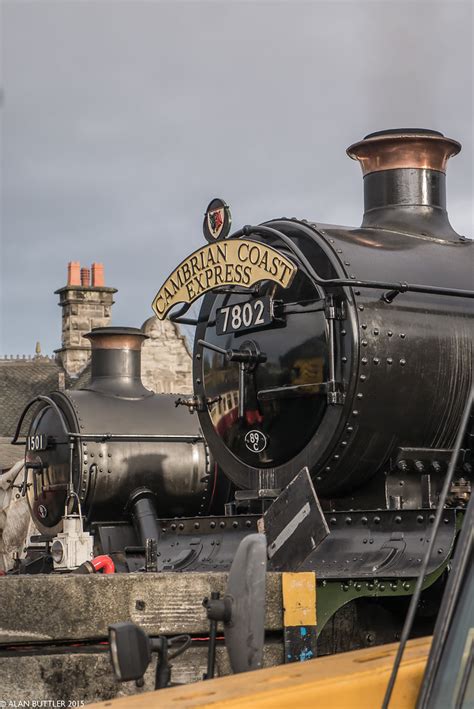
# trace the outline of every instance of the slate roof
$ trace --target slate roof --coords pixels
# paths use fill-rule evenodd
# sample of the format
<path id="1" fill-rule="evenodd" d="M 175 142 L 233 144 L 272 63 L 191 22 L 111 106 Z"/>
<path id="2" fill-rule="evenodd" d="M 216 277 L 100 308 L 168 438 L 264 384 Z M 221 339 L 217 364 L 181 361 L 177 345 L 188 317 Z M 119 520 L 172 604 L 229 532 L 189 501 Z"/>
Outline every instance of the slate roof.
<path id="1" fill-rule="evenodd" d="M 66 376 L 66 387 L 69 389 L 77 390 L 81 389 L 85 387 L 90 383 L 91 371 L 91 366 L 89 361 L 89 363 L 77 378 L 68 380 Z"/>
<path id="2" fill-rule="evenodd" d="M 16 446 L 11 445 L 11 437 L 0 437 L 0 473 L 8 470 L 18 461 L 23 459 L 24 455 L 24 447 Z"/>
<path id="3" fill-rule="evenodd" d="M 0 436 L 13 436 L 18 420 L 27 402 L 36 396 L 59 388 L 59 373 L 62 371 L 54 359 L 43 357 L 37 357 L 30 359 L 0 359 Z"/>
<path id="4" fill-rule="evenodd" d="M 64 376 L 64 371 L 54 358 L 40 356 L 32 358 L 0 358 L 0 470 L 9 469 L 10 465 L 23 457 L 23 451 L 9 443 L 15 432 L 21 414 L 28 401 L 40 394 L 46 394 L 61 388 L 79 389 L 87 384 L 90 379 L 90 364 L 77 379 L 71 379 L 65 376 L 64 386 L 61 381 Z M 27 415 L 22 430 L 23 434 L 27 432 L 30 419 Z"/>

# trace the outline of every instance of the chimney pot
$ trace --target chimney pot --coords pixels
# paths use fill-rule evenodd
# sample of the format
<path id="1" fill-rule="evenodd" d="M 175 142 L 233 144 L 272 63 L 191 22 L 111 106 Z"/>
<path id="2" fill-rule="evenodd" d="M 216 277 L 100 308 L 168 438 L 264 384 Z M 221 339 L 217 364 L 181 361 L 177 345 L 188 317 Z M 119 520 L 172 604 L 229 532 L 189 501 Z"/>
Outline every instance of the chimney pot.
<path id="1" fill-rule="evenodd" d="M 128 327 L 104 327 L 95 328 L 84 336 L 91 341 L 91 380 L 87 389 L 125 398 L 139 398 L 152 394 L 144 386 L 141 380 L 141 350 L 143 341 L 149 338 L 140 329 Z"/>
<path id="2" fill-rule="evenodd" d="M 81 270 L 79 261 L 72 261 L 68 263 L 68 275 L 67 286 L 76 286 L 81 285 Z"/>
<path id="3" fill-rule="evenodd" d="M 98 263 L 94 262 L 92 265 L 92 287 L 102 287 L 105 285 L 104 278 L 104 267 L 102 263 Z"/>
<path id="4" fill-rule="evenodd" d="M 86 268 L 81 268 L 80 273 L 81 281 L 81 285 L 84 287 L 90 287 L 90 269 Z"/>
<path id="5" fill-rule="evenodd" d="M 419 234 L 439 238 L 455 239 L 459 237 L 450 225 L 446 209 L 446 164 L 449 158 L 460 151 L 461 144 L 436 131 L 421 129 L 391 129 L 370 134 L 347 149 L 347 154 L 361 164 L 364 180 L 364 214 L 362 227 L 385 229 Z"/>

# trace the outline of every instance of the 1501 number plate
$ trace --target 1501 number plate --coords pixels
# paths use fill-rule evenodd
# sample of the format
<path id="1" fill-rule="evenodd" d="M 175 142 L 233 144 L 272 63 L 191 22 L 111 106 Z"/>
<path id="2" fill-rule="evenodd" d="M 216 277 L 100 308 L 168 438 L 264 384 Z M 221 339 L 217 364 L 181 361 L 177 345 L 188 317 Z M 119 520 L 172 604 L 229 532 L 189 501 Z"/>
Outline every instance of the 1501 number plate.
<path id="1" fill-rule="evenodd" d="M 223 307 L 217 310 L 216 317 L 216 332 L 219 336 L 231 332 L 237 332 L 266 326 L 272 323 L 273 319 L 272 306 L 272 300 L 270 296 L 265 296 L 260 298 Z"/>
<path id="2" fill-rule="evenodd" d="M 28 435 L 26 439 L 26 447 L 27 451 L 42 451 L 47 449 L 48 445 L 48 439 L 47 435 L 43 434 L 36 434 L 34 435 Z"/>

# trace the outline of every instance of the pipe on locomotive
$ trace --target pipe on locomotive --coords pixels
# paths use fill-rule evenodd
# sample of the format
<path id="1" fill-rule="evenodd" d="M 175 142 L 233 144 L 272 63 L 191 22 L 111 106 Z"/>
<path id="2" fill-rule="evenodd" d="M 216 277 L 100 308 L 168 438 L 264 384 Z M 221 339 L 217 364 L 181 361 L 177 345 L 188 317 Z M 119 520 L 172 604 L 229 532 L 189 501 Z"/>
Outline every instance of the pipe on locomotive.
<path id="1" fill-rule="evenodd" d="M 142 544 L 145 548 L 148 539 L 159 541 L 160 534 L 159 527 L 157 523 L 157 512 L 154 500 L 156 496 L 151 490 L 145 487 L 141 487 L 133 491 L 130 496 L 128 501 L 127 508 L 130 512 L 136 530 Z"/>
<path id="2" fill-rule="evenodd" d="M 397 282 L 375 281 L 341 278 L 325 279 L 319 275 L 296 243 L 280 230 L 264 225 L 246 225 L 234 233 L 229 238 L 236 239 L 246 236 L 256 235 L 273 237 L 283 242 L 297 258 L 317 290 L 321 295 L 325 288 L 334 286 L 367 288 L 387 291 L 380 298 L 390 304 L 398 294 L 408 292 L 414 292 L 453 297 L 474 298 L 474 290 L 468 290 L 418 284 L 412 284 L 405 282 Z M 170 313 L 168 317 L 172 321 L 180 324 L 197 325 L 204 320 L 181 317 L 191 308 L 191 303 L 184 303 L 175 314 Z"/>

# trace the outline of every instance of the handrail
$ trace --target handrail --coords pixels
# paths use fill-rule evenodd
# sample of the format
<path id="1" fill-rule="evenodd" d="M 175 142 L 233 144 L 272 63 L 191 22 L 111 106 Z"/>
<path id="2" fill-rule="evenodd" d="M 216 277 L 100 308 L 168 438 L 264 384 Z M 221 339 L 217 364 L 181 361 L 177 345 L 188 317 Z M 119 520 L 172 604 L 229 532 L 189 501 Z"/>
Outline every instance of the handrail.
<path id="1" fill-rule="evenodd" d="M 26 414 L 33 404 L 39 402 L 45 402 L 54 409 L 60 420 L 65 436 L 70 440 L 103 442 L 116 440 L 120 441 L 153 442 L 199 442 L 205 440 L 201 434 L 135 434 L 131 433 L 119 434 L 109 432 L 95 433 L 77 433 L 68 430 L 63 413 L 55 401 L 48 396 L 40 395 L 31 400 L 25 407 L 21 415 L 13 438 L 11 442 L 12 445 L 25 445 L 26 440 L 18 440 L 23 422 Z"/>
<path id="2" fill-rule="evenodd" d="M 299 260 L 319 293 L 324 295 L 326 287 L 350 287 L 374 289 L 387 291 L 382 296 L 382 300 L 390 304 L 399 293 L 412 292 L 447 296 L 451 297 L 474 298 L 474 290 L 459 289 L 419 284 L 410 284 L 406 282 L 397 282 L 377 281 L 340 278 L 325 279 L 319 276 L 305 255 L 289 236 L 277 229 L 263 225 L 246 225 L 227 238 L 236 239 L 254 234 L 263 236 L 268 235 L 275 237 L 281 240 Z M 183 318 L 191 306 L 191 303 L 185 303 L 177 312 L 168 316 L 170 320 L 179 324 L 197 325 L 203 321 L 199 318 Z"/>
<path id="3" fill-rule="evenodd" d="M 387 290 L 391 291 L 382 297 L 387 302 L 391 302 L 397 293 L 413 292 L 442 295 L 456 297 L 474 298 L 474 290 L 466 290 L 416 284 L 409 284 L 405 282 L 396 282 L 374 281 L 342 278 L 322 279 L 317 273 L 299 247 L 284 233 L 274 228 L 262 225 L 255 226 L 247 225 L 233 234 L 231 238 L 238 238 L 242 235 L 247 236 L 253 234 L 270 235 L 281 239 L 285 244 L 300 260 L 304 265 L 316 286 L 322 287 L 343 286 Z"/>
<path id="4" fill-rule="evenodd" d="M 66 436 L 71 435 L 66 426 L 64 419 L 64 415 L 54 400 L 45 395 L 39 395 L 27 403 L 21 415 L 16 428 L 14 436 L 11 442 L 12 445 L 25 445 L 25 441 L 18 441 L 22 425 L 26 415 L 32 405 L 38 402 L 45 402 L 54 409 L 60 419 L 61 425 Z"/>

